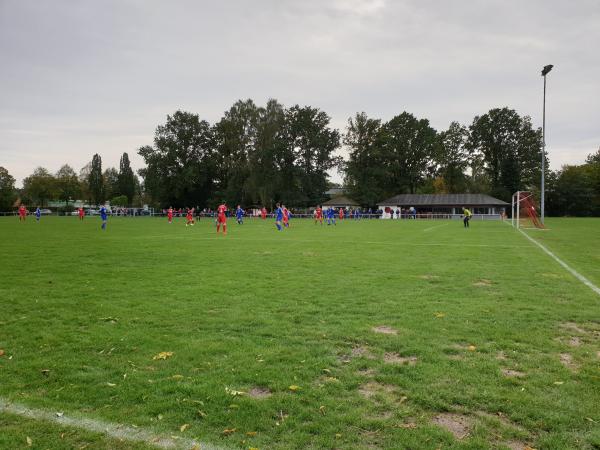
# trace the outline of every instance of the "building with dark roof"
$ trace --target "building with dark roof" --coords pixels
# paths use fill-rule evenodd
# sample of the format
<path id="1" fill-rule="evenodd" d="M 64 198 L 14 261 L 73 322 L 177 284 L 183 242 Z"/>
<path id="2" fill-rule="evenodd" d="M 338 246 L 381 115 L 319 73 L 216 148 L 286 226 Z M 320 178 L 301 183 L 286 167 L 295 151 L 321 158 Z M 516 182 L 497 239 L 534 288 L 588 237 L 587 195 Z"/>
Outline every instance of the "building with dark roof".
<path id="1" fill-rule="evenodd" d="M 461 216 L 463 207 L 468 208 L 473 214 L 482 218 L 500 218 L 509 206 L 508 203 L 485 194 L 400 194 L 379 202 L 379 208 L 384 211 L 383 218 L 390 218 L 390 214 L 395 217 L 399 208 L 403 215 L 412 209 L 416 210 L 416 214 L 421 217 L 426 216 L 441 215 L 445 215 L 449 217 Z"/>
<path id="2" fill-rule="evenodd" d="M 323 203 L 322 206 L 324 208 L 332 207 L 337 208 L 353 208 L 359 206 L 358 203 L 352 200 L 345 196 L 337 196 Z"/>

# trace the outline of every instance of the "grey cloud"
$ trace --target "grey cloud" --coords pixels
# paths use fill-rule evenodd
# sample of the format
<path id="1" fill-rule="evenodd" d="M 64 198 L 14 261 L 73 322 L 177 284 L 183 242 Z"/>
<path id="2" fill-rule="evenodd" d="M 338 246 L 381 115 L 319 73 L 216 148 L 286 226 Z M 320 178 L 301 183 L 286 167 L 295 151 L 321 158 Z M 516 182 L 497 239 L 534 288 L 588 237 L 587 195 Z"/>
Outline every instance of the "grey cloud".
<path id="1" fill-rule="evenodd" d="M 402 1 L 383 0 L 227 1 L 66 1 L 0 0 L 0 163 L 18 178 L 25 177 L 39 164 L 55 170 L 66 161 L 79 169 L 98 151 L 107 165 L 116 165 L 123 150 L 134 154 L 137 147 L 151 142 L 155 126 L 178 107 L 196 112 L 213 122 L 238 98 L 252 98 L 260 104 L 272 96 L 287 105 L 298 103 L 318 106 L 330 114 L 335 127 L 344 128 L 348 117 L 361 110 L 386 120 L 404 110 L 430 119 L 434 127 L 444 129 L 453 119 L 469 124 L 473 117 L 497 106 L 509 106 L 541 125 L 541 66 L 552 62 L 556 67 L 549 77 L 548 108 L 548 146 L 552 167 L 580 162 L 600 145 L 600 63 L 596 48 L 600 38 L 600 4 L 596 1 L 503 1 L 459 2 L 438 0 Z M 142 162 L 135 155 L 132 162 L 139 167 Z"/>

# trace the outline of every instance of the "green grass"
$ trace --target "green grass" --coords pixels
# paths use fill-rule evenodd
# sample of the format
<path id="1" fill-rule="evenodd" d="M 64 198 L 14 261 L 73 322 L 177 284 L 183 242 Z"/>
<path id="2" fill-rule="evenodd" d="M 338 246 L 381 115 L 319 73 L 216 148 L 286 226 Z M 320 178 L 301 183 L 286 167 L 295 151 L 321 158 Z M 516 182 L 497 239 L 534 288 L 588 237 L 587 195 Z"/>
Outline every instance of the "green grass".
<path id="1" fill-rule="evenodd" d="M 110 218 L 108 232 L 101 232 L 99 218 L 46 218 L 21 224 L 14 218 L 0 218 L 1 282 L 0 348 L 7 352 L 0 360 L 0 397 L 36 408 L 151 429 L 156 433 L 194 438 L 228 448 L 290 449 L 377 448 L 501 448 L 510 442 L 551 449 L 600 448 L 600 298 L 508 225 L 498 222 L 473 222 L 469 231 L 459 222 L 407 221 L 346 221 L 335 227 L 316 226 L 309 220 L 292 220 L 292 228 L 278 234 L 272 221 L 251 221 L 239 227 L 230 220 L 228 236 L 216 236 L 210 220 L 186 229 L 182 218 L 169 226 L 164 219 Z M 597 260 L 600 253 L 600 220 L 549 220 L 550 231 L 530 232 L 594 282 L 600 282 Z M 0 414 L 0 448 L 21 448 L 29 430 L 43 430 L 44 448 L 63 448 L 60 425 L 41 424 Z M 446 411 L 465 415 L 470 435 L 459 440 L 431 420 Z M 70 428 L 68 438 L 91 448 L 119 448 L 100 435 Z M 257 387 L 270 390 L 271 397 L 231 396 L 225 388 L 246 392 Z M 385 355 L 417 358 L 415 365 L 385 363 Z M 374 333 L 376 326 L 392 327 L 398 334 Z M 166 360 L 153 360 L 153 356 L 165 350 L 174 354 Z M 561 364 L 560 354 L 571 355 L 573 368 Z M 518 370 L 523 376 L 504 376 L 502 369 Z"/>

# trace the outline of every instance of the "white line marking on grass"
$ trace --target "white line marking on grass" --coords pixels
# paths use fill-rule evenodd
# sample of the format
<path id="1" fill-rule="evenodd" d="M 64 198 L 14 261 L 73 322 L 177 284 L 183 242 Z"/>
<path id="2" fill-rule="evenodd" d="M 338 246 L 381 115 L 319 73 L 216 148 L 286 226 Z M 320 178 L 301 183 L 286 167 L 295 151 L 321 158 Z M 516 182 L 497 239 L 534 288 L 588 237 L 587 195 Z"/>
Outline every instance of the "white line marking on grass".
<path id="1" fill-rule="evenodd" d="M 156 434 L 150 430 L 132 427 L 120 424 L 116 424 L 99 420 L 81 417 L 71 417 L 61 414 L 60 416 L 55 413 L 42 409 L 32 408 L 9 401 L 0 397 L 0 413 L 7 413 L 31 419 L 50 422 L 65 426 L 77 428 L 87 431 L 103 434 L 113 439 L 141 442 L 160 448 L 171 449 L 190 449 L 195 446 L 205 450 L 225 450 L 225 447 L 219 447 L 211 444 L 190 439 L 164 436 Z"/>
<path id="2" fill-rule="evenodd" d="M 438 228 L 446 226 L 450 224 L 449 222 L 439 225 L 437 225 L 430 227 L 429 227 L 423 230 L 423 232 L 427 232 L 432 230 Z"/>
<path id="3" fill-rule="evenodd" d="M 600 296 L 600 288 L 594 284 L 584 276 L 572 268 L 558 257 L 541 243 L 529 236 L 529 235 L 519 228 L 518 230 L 530 241 L 536 245 L 540 248 L 562 266 L 566 270 L 570 273 L 576 278 L 591 289 Z"/>

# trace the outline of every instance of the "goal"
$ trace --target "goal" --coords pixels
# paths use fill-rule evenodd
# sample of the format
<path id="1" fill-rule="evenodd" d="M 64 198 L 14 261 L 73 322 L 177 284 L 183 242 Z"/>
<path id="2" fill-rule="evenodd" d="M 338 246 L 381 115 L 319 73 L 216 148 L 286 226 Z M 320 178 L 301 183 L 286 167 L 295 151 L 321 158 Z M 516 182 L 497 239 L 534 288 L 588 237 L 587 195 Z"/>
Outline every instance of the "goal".
<path id="1" fill-rule="evenodd" d="M 512 195 L 512 209 L 511 224 L 517 228 L 537 228 L 541 229 L 545 228 L 538 216 L 532 192 L 523 191 L 519 191 Z"/>

